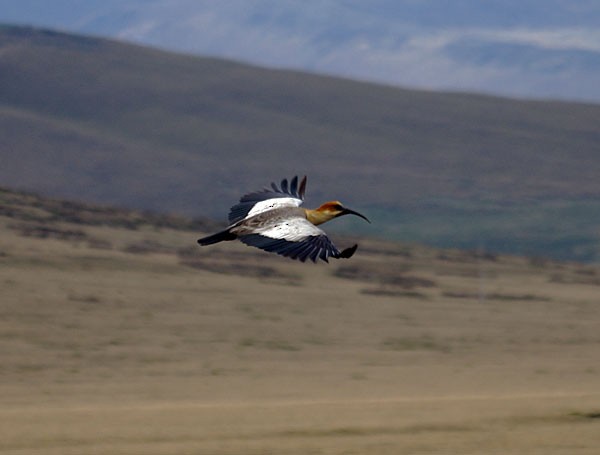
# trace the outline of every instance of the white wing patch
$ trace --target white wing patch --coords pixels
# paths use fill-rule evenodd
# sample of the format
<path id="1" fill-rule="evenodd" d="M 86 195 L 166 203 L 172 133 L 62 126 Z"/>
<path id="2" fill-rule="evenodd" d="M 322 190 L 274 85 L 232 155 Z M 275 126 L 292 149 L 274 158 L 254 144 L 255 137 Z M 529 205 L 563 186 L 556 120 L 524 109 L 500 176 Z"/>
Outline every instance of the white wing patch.
<path id="1" fill-rule="evenodd" d="M 271 184 L 271 188 L 246 194 L 240 198 L 239 203 L 231 207 L 228 217 L 230 225 L 232 225 L 247 218 L 271 209 L 281 207 L 298 207 L 304 199 L 306 183 L 306 176 L 299 183 L 297 175 L 290 180 L 283 179 L 279 187 L 274 183 Z"/>
<path id="2" fill-rule="evenodd" d="M 247 219 L 260 213 L 261 213 L 278 208 L 289 207 L 299 207 L 303 201 L 299 199 L 295 198 L 287 197 L 288 198 L 275 198 L 269 199 L 262 201 L 256 202 L 245 217 L 244 219 Z"/>
<path id="3" fill-rule="evenodd" d="M 287 219 L 278 221 L 277 223 L 259 228 L 255 230 L 255 233 L 267 237 L 274 239 L 281 239 L 292 242 L 300 242 L 308 237 L 315 236 L 325 235 L 324 231 L 314 225 L 304 218 L 298 217 L 294 217 Z"/>

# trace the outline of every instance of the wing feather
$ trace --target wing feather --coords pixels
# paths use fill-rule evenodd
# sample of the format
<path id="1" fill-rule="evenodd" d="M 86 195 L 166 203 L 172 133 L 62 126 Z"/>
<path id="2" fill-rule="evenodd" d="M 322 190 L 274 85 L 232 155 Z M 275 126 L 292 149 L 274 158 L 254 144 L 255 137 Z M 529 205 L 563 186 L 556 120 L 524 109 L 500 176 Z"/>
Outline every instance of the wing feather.
<path id="1" fill-rule="evenodd" d="M 258 234 L 250 234 L 239 237 L 240 240 L 247 245 L 252 246 L 287 257 L 305 262 L 307 258 L 316 263 L 319 258 L 328 263 L 328 258 L 332 257 L 336 258 L 340 256 L 340 252 L 326 236 L 310 236 L 299 242 L 295 242 L 282 239 L 274 239 Z"/>
<path id="2" fill-rule="evenodd" d="M 249 234 L 239 235 L 239 240 L 248 245 L 304 262 L 310 258 L 314 263 L 319 258 L 327 262 L 329 257 L 340 257 L 340 252 L 323 231 L 301 216 L 285 219 L 276 219 L 272 222 L 255 229 Z"/>
<path id="3" fill-rule="evenodd" d="M 275 208 L 286 207 L 297 207 L 301 205 L 304 199 L 304 195 L 306 184 L 306 175 L 303 178 L 298 188 L 298 178 L 296 175 L 289 184 L 287 179 L 282 180 L 279 187 L 275 183 L 271 183 L 271 189 L 265 189 L 257 192 L 253 192 L 245 195 L 240 199 L 239 203 L 231 207 L 228 218 L 231 225 L 246 218 Z"/>

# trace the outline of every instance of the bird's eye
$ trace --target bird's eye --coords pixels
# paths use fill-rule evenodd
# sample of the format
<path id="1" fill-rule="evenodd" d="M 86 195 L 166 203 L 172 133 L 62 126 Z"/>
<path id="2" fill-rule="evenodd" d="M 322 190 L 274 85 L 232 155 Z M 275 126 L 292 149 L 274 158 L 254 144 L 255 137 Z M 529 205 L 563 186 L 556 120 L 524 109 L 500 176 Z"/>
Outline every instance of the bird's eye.
<path id="1" fill-rule="evenodd" d="M 336 204 L 332 207 L 336 210 L 339 211 L 343 210 L 343 206 L 340 204 Z"/>

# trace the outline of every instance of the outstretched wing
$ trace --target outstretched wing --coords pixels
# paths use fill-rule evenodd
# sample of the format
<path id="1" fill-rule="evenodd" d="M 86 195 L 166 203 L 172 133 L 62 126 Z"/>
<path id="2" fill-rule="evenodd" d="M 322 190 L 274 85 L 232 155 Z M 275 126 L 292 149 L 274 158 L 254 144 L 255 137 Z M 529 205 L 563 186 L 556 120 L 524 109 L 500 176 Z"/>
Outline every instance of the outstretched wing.
<path id="1" fill-rule="evenodd" d="M 309 258 L 315 263 L 319 258 L 328 263 L 328 257 L 338 258 L 343 257 L 349 257 L 355 252 L 348 249 L 341 253 L 322 230 L 314 225 L 304 218 L 300 217 L 293 217 L 285 219 L 278 219 L 257 229 L 250 234 L 240 235 L 239 240 L 248 245 L 304 262 Z"/>
<path id="2" fill-rule="evenodd" d="M 260 191 L 247 194 L 240 199 L 239 203 L 231 207 L 228 217 L 230 225 L 244 219 L 275 208 L 286 207 L 297 207 L 301 205 L 304 199 L 306 183 L 306 175 L 298 184 L 298 177 L 296 176 L 288 183 L 288 179 L 283 179 L 279 188 L 275 183 L 271 183 L 271 188 Z"/>

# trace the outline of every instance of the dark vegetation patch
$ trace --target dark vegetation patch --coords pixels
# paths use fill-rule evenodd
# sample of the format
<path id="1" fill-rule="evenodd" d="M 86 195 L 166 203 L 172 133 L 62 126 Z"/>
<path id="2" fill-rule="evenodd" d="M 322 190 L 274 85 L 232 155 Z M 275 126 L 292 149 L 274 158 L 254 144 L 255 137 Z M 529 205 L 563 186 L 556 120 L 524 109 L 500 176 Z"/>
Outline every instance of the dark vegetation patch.
<path id="1" fill-rule="evenodd" d="M 485 274 L 485 278 L 494 278 L 498 275 L 495 271 L 487 270 L 486 268 L 485 273 L 484 269 L 476 264 L 473 264 L 469 266 L 457 267 L 436 267 L 435 273 L 439 276 L 449 276 L 465 278 L 478 278 Z"/>
<path id="2" fill-rule="evenodd" d="M 514 294 L 492 293 L 486 293 L 462 291 L 445 291 L 441 294 L 445 297 L 461 299 L 480 299 L 480 298 L 492 300 L 509 301 L 533 301 L 546 302 L 552 299 L 548 297 L 530 294 Z"/>
<path id="3" fill-rule="evenodd" d="M 587 272 L 585 273 L 555 273 L 549 276 L 549 281 L 554 283 L 569 284 L 574 284 L 578 285 L 582 284 L 587 285 L 600 286 L 600 277 L 593 273 Z"/>
<path id="4" fill-rule="evenodd" d="M 376 296 L 399 297 L 408 297 L 413 298 L 426 299 L 427 295 L 423 293 L 416 291 L 412 291 L 379 287 L 381 288 L 365 288 L 360 291 L 363 294 Z"/>
<path id="5" fill-rule="evenodd" d="M 385 349 L 396 351 L 410 351 L 423 350 L 443 352 L 445 353 L 450 351 L 450 347 L 448 345 L 440 343 L 432 337 L 428 335 L 424 335 L 417 337 L 386 337 L 381 342 L 381 346 Z"/>
<path id="6" fill-rule="evenodd" d="M 382 426 L 370 427 L 366 426 L 322 428 L 310 428 L 280 431 L 276 434 L 279 436 L 294 438 L 348 437 L 359 437 L 385 435 L 398 435 L 402 434 L 411 435 L 422 433 L 443 433 L 466 432 L 473 431 L 473 428 L 465 425 L 449 424 L 420 424 L 401 427 Z"/>
<path id="7" fill-rule="evenodd" d="M 224 274 L 261 278 L 294 278 L 282 272 L 273 267 L 254 264 L 247 264 L 239 262 L 225 262 L 188 258 L 180 258 L 180 264 L 196 269 L 201 270 Z"/>
<path id="8" fill-rule="evenodd" d="M 182 216 L 126 209 L 44 197 L 25 192 L 14 191 L 6 188 L 0 188 L 0 216 L 30 222 L 35 222 L 46 225 L 58 222 L 66 222 L 74 224 L 100 226 L 109 226 L 135 230 L 143 226 L 152 226 L 156 228 L 167 228 L 179 230 L 209 231 L 215 227 L 217 223 L 203 219 L 194 219 Z"/>
<path id="9" fill-rule="evenodd" d="M 261 278 L 273 278 L 293 280 L 297 278 L 289 274 L 285 273 L 274 267 L 262 265 L 254 261 L 244 262 L 243 260 L 233 261 L 225 255 L 221 255 L 210 257 L 199 256 L 198 248 L 183 248 L 177 251 L 180 264 L 191 268 L 224 274 Z"/>
<path id="10" fill-rule="evenodd" d="M 144 239 L 137 242 L 131 243 L 125 246 L 123 249 L 124 252 L 135 254 L 149 254 L 154 253 L 173 254 L 177 251 L 175 248 L 168 246 L 156 241 L 148 239 Z"/>
<path id="11" fill-rule="evenodd" d="M 486 261 L 495 262 L 498 260 L 498 256 L 495 254 L 490 252 L 482 251 L 464 250 L 466 251 L 442 251 L 437 255 L 437 259 L 447 262 L 472 263 L 478 261 Z"/>
<path id="12" fill-rule="evenodd" d="M 405 274 L 402 269 L 407 270 L 409 267 L 391 266 L 387 264 L 382 264 L 352 263 L 354 264 L 340 266 L 333 273 L 335 277 L 346 279 L 371 283 L 378 283 L 382 285 L 391 286 L 407 290 L 411 290 L 417 288 L 428 288 L 433 287 L 437 284 L 432 280 L 426 278 Z"/>
<path id="13" fill-rule="evenodd" d="M 573 413 L 573 415 L 579 417 L 590 420 L 596 420 L 600 421 L 600 411 L 593 411 L 591 412 L 579 412 Z"/>
<path id="14" fill-rule="evenodd" d="M 88 237 L 86 233 L 79 229 L 66 229 L 48 225 L 30 224 L 20 224 L 8 226 L 23 236 L 44 239 L 53 239 L 75 241 L 79 241 L 86 240 Z"/>
<path id="15" fill-rule="evenodd" d="M 73 293 L 68 295 L 68 300 L 70 301 L 83 303 L 90 304 L 95 304 L 100 303 L 102 302 L 101 298 L 95 295 L 89 294 L 77 294 Z"/>
<path id="16" fill-rule="evenodd" d="M 360 252 L 366 254 L 371 254 L 379 256 L 384 256 L 402 258 L 410 259 L 414 256 L 411 246 L 399 245 L 396 243 L 390 242 L 379 245 L 370 244 L 368 243 L 360 245 Z M 347 240 L 349 244 L 354 239 L 356 244 L 359 239 L 348 238 Z"/>
<path id="17" fill-rule="evenodd" d="M 262 348 L 271 350 L 286 351 L 293 352 L 302 350 L 301 346 L 290 342 L 286 340 L 279 339 L 259 340 L 255 338 L 250 337 L 246 337 L 238 341 L 238 346 L 242 348 Z"/>
<path id="18" fill-rule="evenodd" d="M 113 243 L 108 240 L 99 238 L 88 238 L 87 243 L 90 248 L 101 250 L 108 250 L 112 249 L 113 245 L 111 244 Z"/>

